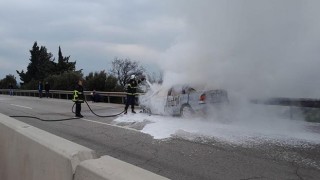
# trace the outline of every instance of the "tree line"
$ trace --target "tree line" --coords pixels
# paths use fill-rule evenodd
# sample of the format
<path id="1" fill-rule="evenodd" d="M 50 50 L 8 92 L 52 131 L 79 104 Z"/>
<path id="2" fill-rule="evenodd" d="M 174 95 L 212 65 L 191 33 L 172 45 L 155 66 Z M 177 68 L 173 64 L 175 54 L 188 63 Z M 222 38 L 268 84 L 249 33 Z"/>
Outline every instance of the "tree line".
<path id="1" fill-rule="evenodd" d="M 29 63 L 26 70 L 16 71 L 20 78 L 21 82 L 18 86 L 15 76 L 11 74 L 7 75 L 5 78 L 0 80 L 0 89 L 7 89 L 11 83 L 14 88 L 27 89 L 37 89 L 39 81 L 43 83 L 48 82 L 50 85 L 51 89 L 60 90 L 73 90 L 74 86 L 78 79 L 84 79 L 86 90 L 109 91 L 123 91 L 126 84 L 132 74 L 134 74 L 139 77 L 146 72 L 144 67 L 137 62 L 129 59 L 114 58 L 111 69 L 107 72 L 104 70 L 94 72 L 90 72 L 87 76 L 83 76 L 82 70 L 76 70 L 76 61 L 70 61 L 70 56 L 63 56 L 63 55 L 60 45 L 59 48 L 57 62 L 52 53 L 49 52 L 45 46 L 39 46 L 37 42 L 34 42 L 30 54 Z M 149 79 L 153 79 L 155 81 L 161 81 L 162 77 L 158 80 L 156 80 L 150 76 Z"/>

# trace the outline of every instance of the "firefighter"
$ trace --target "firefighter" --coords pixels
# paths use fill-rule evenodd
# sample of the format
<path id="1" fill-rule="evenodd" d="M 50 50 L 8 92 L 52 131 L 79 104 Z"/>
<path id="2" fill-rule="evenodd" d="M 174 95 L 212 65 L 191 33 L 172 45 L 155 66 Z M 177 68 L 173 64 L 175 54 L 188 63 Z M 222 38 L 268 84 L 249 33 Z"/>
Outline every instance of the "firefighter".
<path id="1" fill-rule="evenodd" d="M 45 92 L 47 99 L 49 97 L 50 85 L 47 81 L 45 84 Z"/>
<path id="2" fill-rule="evenodd" d="M 77 82 L 77 84 L 73 94 L 73 98 L 72 101 L 75 102 L 76 106 L 75 116 L 78 117 L 82 118 L 83 116 L 81 114 L 81 103 L 85 102 L 84 101 L 83 87 L 82 83 L 83 85 L 83 83 L 81 79 Z"/>
<path id="3" fill-rule="evenodd" d="M 126 104 L 124 112 L 124 114 L 127 114 L 127 110 L 130 104 L 131 106 L 132 113 L 137 113 L 134 111 L 135 99 L 135 95 L 137 94 L 136 92 L 138 84 L 145 80 L 144 76 L 143 78 L 142 76 L 141 80 L 136 80 L 135 75 L 131 75 L 130 79 L 127 85 L 127 97 Z"/>

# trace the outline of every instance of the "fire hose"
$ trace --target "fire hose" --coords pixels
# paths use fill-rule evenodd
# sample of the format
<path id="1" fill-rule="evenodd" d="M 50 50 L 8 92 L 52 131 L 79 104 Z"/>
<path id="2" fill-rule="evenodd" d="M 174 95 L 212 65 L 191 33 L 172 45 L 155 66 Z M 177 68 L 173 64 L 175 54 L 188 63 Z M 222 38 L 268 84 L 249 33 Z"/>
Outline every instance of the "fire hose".
<path id="1" fill-rule="evenodd" d="M 82 118 L 78 117 L 65 118 L 59 119 L 44 119 L 34 116 L 22 116 L 14 115 L 9 117 L 16 118 L 31 118 L 36 119 L 42 121 L 51 122 L 64 121 L 80 119 Z M 120 115 L 125 112 L 123 111 L 121 112 L 116 114 L 110 115 L 101 115 L 97 114 L 92 110 L 90 106 L 87 102 L 88 101 L 84 101 L 87 105 L 89 109 L 95 116 L 103 118 L 110 117 L 115 117 Z M 74 103 L 72 107 L 72 111 L 74 114 L 74 111 L 73 110 L 76 103 Z"/>

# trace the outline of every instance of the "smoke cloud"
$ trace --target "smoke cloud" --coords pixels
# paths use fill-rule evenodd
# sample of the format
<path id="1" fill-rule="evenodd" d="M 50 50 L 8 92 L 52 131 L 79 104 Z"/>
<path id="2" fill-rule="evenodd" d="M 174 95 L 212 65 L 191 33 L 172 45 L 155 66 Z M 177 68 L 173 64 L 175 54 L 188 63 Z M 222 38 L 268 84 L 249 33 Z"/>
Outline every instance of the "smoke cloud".
<path id="1" fill-rule="evenodd" d="M 319 58 L 320 36 L 319 37 L 320 24 L 318 23 L 320 2 L 315 1 L 285 0 L 185 0 L 176 0 L 170 4 L 173 13 L 184 21 L 186 28 L 173 45 L 166 51 L 158 62 L 164 73 L 164 86 L 151 85 L 151 90 L 141 97 L 141 106 L 150 107 L 152 114 L 166 114 L 164 107 L 166 104 L 167 88 L 175 84 L 208 84 L 207 88 L 222 88 L 228 91 L 230 103 L 209 107 L 205 117 L 185 119 L 151 116 L 141 119 L 146 122 L 152 122 L 144 127 L 142 131 L 150 134 L 156 138 L 167 138 L 173 134 L 184 138 L 186 133 L 191 135 L 187 139 L 197 138 L 202 136 L 234 143 L 268 142 L 284 144 L 319 143 L 319 134 L 312 131 L 312 126 L 319 127 L 302 121 L 303 115 L 299 109 L 282 106 L 268 106 L 249 103 L 248 99 L 253 98 L 278 97 L 309 98 L 320 98 Z M 126 118 L 118 120 L 125 122 L 133 118 Z"/>
<path id="2" fill-rule="evenodd" d="M 319 76 L 320 58 L 320 25 L 318 21 L 320 14 L 318 10 L 320 6 L 320 1 L 280 0 L 230 0 L 226 1 L 222 0 L 178 0 L 170 3 L 172 13 L 185 21 L 185 31 L 178 37 L 176 41 L 163 55 L 159 61 L 159 65 L 164 71 L 164 84 L 169 85 L 183 83 L 206 83 L 215 88 L 225 88 L 231 93 L 251 98 L 258 97 L 277 97 L 320 98 L 320 80 Z"/>

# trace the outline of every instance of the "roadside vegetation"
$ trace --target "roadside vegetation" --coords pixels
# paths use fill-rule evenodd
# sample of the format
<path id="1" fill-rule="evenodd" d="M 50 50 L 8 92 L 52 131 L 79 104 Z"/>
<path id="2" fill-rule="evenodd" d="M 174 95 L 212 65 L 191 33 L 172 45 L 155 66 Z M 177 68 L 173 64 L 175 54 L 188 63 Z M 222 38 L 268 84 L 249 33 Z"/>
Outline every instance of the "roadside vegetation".
<path id="1" fill-rule="evenodd" d="M 112 63 L 111 69 L 92 72 L 85 76 L 82 71 L 76 68 L 76 60 L 71 60 L 70 56 L 64 56 L 60 46 L 59 48 L 57 60 L 50 51 L 49 53 L 45 46 L 40 46 L 35 41 L 30 51 L 30 58 L 28 59 L 29 63 L 25 70 L 17 70 L 20 79 L 20 83 L 18 84 L 15 76 L 11 74 L 0 80 L 0 89 L 8 89 L 11 83 L 14 89 L 20 89 L 37 90 L 39 81 L 43 83 L 47 82 L 50 84 L 50 88 L 56 90 L 73 90 L 76 82 L 79 78 L 85 79 L 85 90 L 108 91 L 112 92 L 119 91 L 123 91 L 126 83 L 132 74 L 139 76 L 146 73 L 145 68 L 136 61 L 134 61 L 128 58 L 124 59 L 115 57 Z M 147 75 L 152 79 L 152 75 Z"/>

